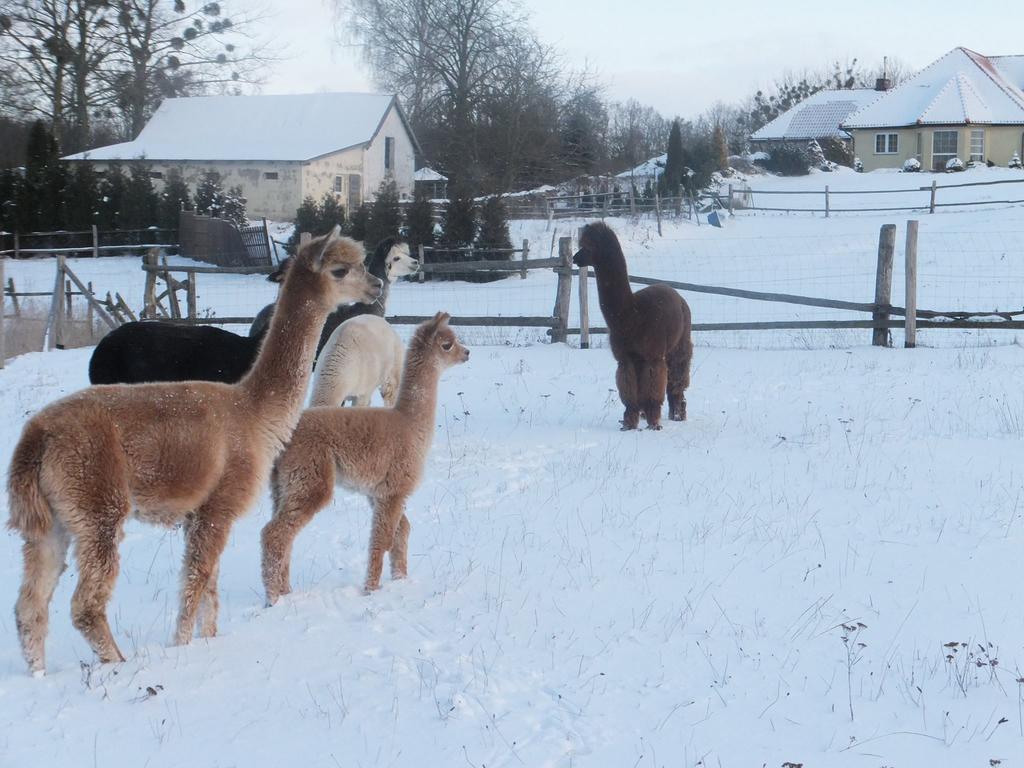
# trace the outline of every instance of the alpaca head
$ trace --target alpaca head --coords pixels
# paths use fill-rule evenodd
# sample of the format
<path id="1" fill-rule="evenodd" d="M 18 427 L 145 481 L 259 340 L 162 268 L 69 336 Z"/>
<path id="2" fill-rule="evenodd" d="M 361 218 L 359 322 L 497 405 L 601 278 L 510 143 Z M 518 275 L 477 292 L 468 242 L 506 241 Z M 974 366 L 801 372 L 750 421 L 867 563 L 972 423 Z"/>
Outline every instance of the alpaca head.
<path id="1" fill-rule="evenodd" d="M 439 362 L 442 369 L 466 362 L 469 358 L 470 351 L 461 344 L 453 330 L 448 326 L 449 314 L 445 312 L 438 312 L 432 319 L 423 323 L 417 328 L 413 340 L 410 344 L 410 349 L 417 348 L 426 356 L 431 357 Z"/>
<path id="2" fill-rule="evenodd" d="M 585 226 L 580 234 L 579 241 L 579 249 L 572 259 L 577 266 L 593 267 L 598 268 L 611 259 L 621 260 L 623 256 L 618 240 L 612 229 L 602 222 L 595 222 Z"/>
<path id="3" fill-rule="evenodd" d="M 365 253 L 361 244 L 354 240 L 340 235 L 340 227 L 335 226 L 329 234 L 315 239 L 302 246 L 285 271 L 285 287 L 293 281 L 316 281 L 319 285 L 319 293 L 326 308 L 332 311 L 338 304 L 349 302 L 371 303 L 382 294 L 383 282 L 366 271 L 364 264 Z"/>
<path id="4" fill-rule="evenodd" d="M 394 240 L 385 257 L 385 271 L 387 282 L 392 283 L 400 277 L 418 272 L 420 266 L 418 261 L 411 256 L 408 243 L 398 240 Z"/>

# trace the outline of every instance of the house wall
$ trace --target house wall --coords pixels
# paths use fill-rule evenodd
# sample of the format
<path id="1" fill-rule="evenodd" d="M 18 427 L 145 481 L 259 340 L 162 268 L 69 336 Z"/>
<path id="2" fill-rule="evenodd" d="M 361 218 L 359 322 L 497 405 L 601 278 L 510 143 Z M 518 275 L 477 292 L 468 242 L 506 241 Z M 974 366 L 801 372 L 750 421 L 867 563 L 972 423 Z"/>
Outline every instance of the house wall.
<path id="1" fill-rule="evenodd" d="M 246 200 L 246 213 L 251 218 L 265 217 L 275 220 L 292 220 L 301 201 L 302 164 L 298 162 L 268 161 L 181 161 L 167 162 L 146 160 L 151 172 L 160 172 L 166 177 L 173 167 L 179 170 L 193 194 L 202 175 L 211 170 L 219 172 L 224 190 L 240 185 Z M 111 163 L 103 161 L 96 161 L 92 164 L 97 171 L 105 171 Z M 154 179 L 154 187 L 159 191 L 163 186 L 163 179 Z M 120 163 L 126 170 L 134 160 L 127 160 Z M 266 178 L 267 173 L 277 173 L 277 179 Z"/>
<path id="2" fill-rule="evenodd" d="M 937 131 L 954 130 L 958 131 L 957 156 L 966 163 L 969 159 L 971 130 L 985 130 L 985 159 L 1001 166 L 1007 165 L 1014 152 L 1021 154 L 1024 126 L 997 126 L 976 124 L 972 125 L 937 126 L 933 125 L 894 129 L 853 129 L 854 145 L 854 154 L 862 161 L 865 171 L 887 168 L 900 168 L 906 159 L 917 156 L 917 135 L 921 133 L 921 148 L 920 159 L 923 170 L 932 170 L 933 133 Z M 898 153 L 894 154 L 875 154 L 875 137 L 876 133 L 897 133 L 899 137 Z"/>
<path id="3" fill-rule="evenodd" d="M 362 145 L 354 148 L 324 156 L 305 163 L 302 170 L 302 197 L 309 196 L 319 202 L 327 192 L 335 192 L 335 178 L 341 176 L 341 191 L 336 195 L 348 215 L 353 201 L 358 206 L 365 198 L 365 182 L 363 164 L 364 150 Z M 359 185 L 355 190 L 355 200 L 350 200 L 350 195 L 353 190 L 350 175 L 359 175 Z"/>
<path id="4" fill-rule="evenodd" d="M 395 180 L 400 199 L 412 199 L 414 190 L 415 154 L 413 142 L 396 109 L 392 105 L 377 134 L 365 151 L 364 160 L 365 185 L 364 192 L 366 199 L 372 199 L 381 184 L 388 176 L 384 166 L 385 158 L 385 137 L 395 138 L 394 161 L 390 176 Z"/>

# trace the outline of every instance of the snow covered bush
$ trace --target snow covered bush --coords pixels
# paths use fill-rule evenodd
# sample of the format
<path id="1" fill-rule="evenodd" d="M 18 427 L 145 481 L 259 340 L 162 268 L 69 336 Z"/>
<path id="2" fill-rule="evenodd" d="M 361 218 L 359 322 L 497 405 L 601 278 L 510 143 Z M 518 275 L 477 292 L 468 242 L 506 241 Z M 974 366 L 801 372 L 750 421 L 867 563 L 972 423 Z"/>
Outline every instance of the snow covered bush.
<path id="1" fill-rule="evenodd" d="M 817 140 L 813 139 L 808 143 L 806 150 L 806 155 L 809 166 L 827 172 L 834 170 L 834 164 L 827 160 L 824 152 Z"/>
<path id="2" fill-rule="evenodd" d="M 1019 154 L 1015 152 L 1008 163 L 1008 167 L 1012 169 L 1022 169 L 1022 162 Z"/>
<path id="3" fill-rule="evenodd" d="M 921 162 L 915 158 L 909 158 L 903 162 L 902 171 L 906 173 L 910 173 L 919 172 L 921 169 Z"/>
<path id="4" fill-rule="evenodd" d="M 952 157 L 946 162 L 945 168 L 947 172 L 957 172 L 962 171 L 966 168 L 964 163 L 959 157 Z"/>
<path id="5" fill-rule="evenodd" d="M 856 172 L 863 172 L 864 169 L 863 164 L 859 157 L 854 157 L 853 167 Z"/>
<path id="6" fill-rule="evenodd" d="M 783 144 L 779 146 L 774 147 L 766 159 L 755 161 L 769 171 L 784 176 L 795 176 L 808 175 L 810 168 L 809 160 L 805 148 L 799 146 Z"/>
<path id="7" fill-rule="evenodd" d="M 197 185 L 194 200 L 196 213 L 230 221 L 238 227 L 246 226 L 247 220 L 245 209 L 246 201 L 240 186 L 231 187 L 226 193 L 223 189 L 220 173 L 211 170 L 204 173 Z"/>

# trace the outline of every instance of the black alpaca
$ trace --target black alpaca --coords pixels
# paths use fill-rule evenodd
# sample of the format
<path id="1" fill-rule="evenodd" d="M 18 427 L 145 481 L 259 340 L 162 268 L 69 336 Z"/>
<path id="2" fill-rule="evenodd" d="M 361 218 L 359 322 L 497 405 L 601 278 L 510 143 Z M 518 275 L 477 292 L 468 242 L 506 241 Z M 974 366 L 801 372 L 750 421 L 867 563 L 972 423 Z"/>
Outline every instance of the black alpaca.
<path id="1" fill-rule="evenodd" d="M 334 331 L 341 323 L 353 317 L 366 314 L 373 314 L 381 317 L 385 315 L 390 286 L 399 276 L 416 273 L 419 264 L 409 255 L 408 245 L 402 238 L 390 237 L 379 242 L 365 267 L 369 273 L 381 279 L 384 285 L 383 292 L 376 302 L 369 304 L 358 303 L 341 305 L 327 317 L 316 351 L 317 357 Z M 261 337 L 269 326 L 274 310 L 274 303 L 264 307 L 257 315 L 249 331 L 249 337 Z M 287 258 L 279 271 L 283 273 L 287 268 Z"/>

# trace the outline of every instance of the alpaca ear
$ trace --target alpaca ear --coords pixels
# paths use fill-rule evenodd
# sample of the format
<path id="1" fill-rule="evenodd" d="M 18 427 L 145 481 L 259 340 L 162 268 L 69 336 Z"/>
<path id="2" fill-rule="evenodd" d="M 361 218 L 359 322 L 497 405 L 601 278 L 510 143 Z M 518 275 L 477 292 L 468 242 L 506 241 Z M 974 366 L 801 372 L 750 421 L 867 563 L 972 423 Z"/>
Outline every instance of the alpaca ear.
<path id="1" fill-rule="evenodd" d="M 340 239 L 340 225 L 336 224 L 328 235 L 324 238 L 323 242 L 313 258 L 312 263 L 313 270 L 319 272 L 322 268 L 325 255 L 329 248 Z"/>
<path id="2" fill-rule="evenodd" d="M 448 312 L 441 311 L 436 313 L 431 322 L 432 328 L 436 330 L 447 324 L 447 323 L 451 316 Z"/>

